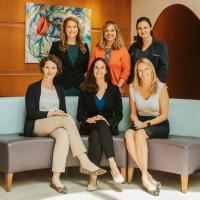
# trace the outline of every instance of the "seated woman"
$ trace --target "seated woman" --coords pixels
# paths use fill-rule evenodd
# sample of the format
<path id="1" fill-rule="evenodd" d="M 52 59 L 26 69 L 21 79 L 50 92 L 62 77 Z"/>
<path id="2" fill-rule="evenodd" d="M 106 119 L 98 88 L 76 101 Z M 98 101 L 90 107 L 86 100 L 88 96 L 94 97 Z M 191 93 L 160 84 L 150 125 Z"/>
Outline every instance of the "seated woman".
<path id="1" fill-rule="evenodd" d="M 130 99 L 131 113 L 130 117 L 133 123 L 133 126 L 125 132 L 125 136 L 126 140 L 127 148 L 130 155 L 134 160 L 141 171 L 142 175 L 142 182 L 145 189 L 151 194 L 155 196 L 159 195 L 161 184 L 153 179 L 149 173 L 147 169 L 148 165 L 148 152 L 147 139 L 154 138 L 167 138 L 169 134 L 169 123 L 167 119 L 168 114 L 168 110 L 169 98 L 166 85 L 158 80 L 156 75 L 154 66 L 149 59 L 145 58 L 140 58 L 136 63 L 135 67 L 134 80 L 133 84 L 130 85 Z"/>
<path id="2" fill-rule="evenodd" d="M 77 116 L 78 121 L 80 121 L 80 128 L 81 134 L 89 135 L 89 159 L 97 165 L 99 165 L 102 157 L 102 152 L 104 152 L 109 163 L 111 169 L 111 173 L 115 182 L 120 183 L 124 182 L 124 179 L 117 167 L 114 157 L 114 149 L 112 135 L 118 134 L 118 124 L 122 118 L 122 101 L 119 89 L 116 85 L 111 84 L 107 62 L 102 58 L 96 58 L 93 62 L 87 74 L 85 81 L 81 84 L 80 89 L 81 91 L 79 97 Z M 96 190 L 97 176 L 93 175 L 90 178 L 90 182 L 88 186 L 88 190 L 91 191 Z"/>
<path id="3" fill-rule="evenodd" d="M 80 172 L 85 174 L 94 175 L 100 175 L 105 173 L 105 170 L 101 169 L 91 162 L 88 158 L 85 152 L 86 152 L 85 146 L 83 144 L 76 126 L 74 121 L 70 115 L 66 113 L 65 96 L 62 88 L 54 85 L 53 81 L 56 75 L 60 74 L 62 70 L 62 66 L 61 62 L 58 57 L 54 55 L 50 55 L 42 60 L 41 59 L 40 66 L 43 76 L 41 80 L 30 85 L 27 90 L 25 99 L 26 103 L 26 110 L 27 112 L 24 130 L 24 136 L 49 136 L 55 138 L 55 144 L 53 153 L 53 157 L 52 166 L 53 176 L 51 181 L 50 186 L 60 193 L 67 193 L 67 190 L 60 180 L 60 174 L 65 171 L 66 160 L 67 158 L 69 147 L 70 145 L 73 156 L 78 158 L 80 162 Z"/>

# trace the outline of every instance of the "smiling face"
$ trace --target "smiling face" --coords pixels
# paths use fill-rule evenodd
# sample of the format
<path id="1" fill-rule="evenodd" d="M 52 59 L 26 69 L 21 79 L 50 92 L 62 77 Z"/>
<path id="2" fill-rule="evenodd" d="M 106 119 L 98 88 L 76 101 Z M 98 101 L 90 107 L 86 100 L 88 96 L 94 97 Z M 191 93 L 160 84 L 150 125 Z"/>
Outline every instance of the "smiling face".
<path id="1" fill-rule="evenodd" d="M 145 39 L 151 36 L 151 29 L 150 24 L 145 21 L 142 21 L 138 23 L 137 26 L 137 32 L 139 36 L 143 39 Z"/>
<path id="2" fill-rule="evenodd" d="M 78 33 L 78 27 L 77 23 L 71 20 L 69 20 L 66 25 L 65 31 L 68 38 L 76 38 L 76 37 Z"/>
<path id="3" fill-rule="evenodd" d="M 116 33 L 117 35 L 115 27 L 113 27 L 115 26 L 111 24 L 109 25 L 105 28 L 104 35 L 104 37 L 107 42 L 114 42 L 116 38 Z"/>
<path id="4" fill-rule="evenodd" d="M 57 73 L 58 73 L 58 69 L 56 64 L 53 62 L 49 60 L 50 61 L 47 61 L 42 69 L 43 73 L 43 78 L 45 79 L 49 79 L 53 80 Z"/>
<path id="5" fill-rule="evenodd" d="M 106 66 L 104 62 L 100 60 L 96 61 L 96 62 L 94 66 L 94 70 L 93 73 L 95 78 L 98 79 L 105 79 L 105 75 L 107 74 Z"/>
<path id="6" fill-rule="evenodd" d="M 152 79 L 152 70 L 151 68 L 148 64 L 141 62 L 139 64 L 138 62 L 137 70 L 138 76 L 142 81 L 146 82 L 150 82 Z"/>

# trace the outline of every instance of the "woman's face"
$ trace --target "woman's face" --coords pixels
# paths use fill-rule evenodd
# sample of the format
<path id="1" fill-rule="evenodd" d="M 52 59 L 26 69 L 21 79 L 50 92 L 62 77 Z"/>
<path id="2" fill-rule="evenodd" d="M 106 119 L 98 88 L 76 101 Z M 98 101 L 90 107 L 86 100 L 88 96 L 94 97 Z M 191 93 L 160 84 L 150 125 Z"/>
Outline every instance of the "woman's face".
<path id="1" fill-rule="evenodd" d="M 94 68 L 94 69 L 93 73 L 95 78 L 98 79 L 104 79 L 106 74 L 107 74 L 107 72 L 106 67 L 104 62 L 100 60 L 99 60 L 95 63 Z"/>
<path id="2" fill-rule="evenodd" d="M 114 42 L 116 38 L 116 33 L 117 35 L 115 27 L 113 27 L 115 26 L 111 24 L 109 25 L 108 25 L 104 32 L 104 37 L 107 42 Z"/>
<path id="3" fill-rule="evenodd" d="M 65 30 L 67 37 L 73 38 L 77 38 L 76 37 L 78 33 L 78 26 L 76 22 L 69 20 L 66 25 L 66 29 Z"/>
<path id="4" fill-rule="evenodd" d="M 152 77 L 152 71 L 149 65 L 145 63 L 139 63 L 138 66 L 138 70 L 137 68 L 138 75 L 141 80 L 146 82 L 147 80 L 147 82 L 151 81 Z"/>
<path id="5" fill-rule="evenodd" d="M 146 21 L 142 21 L 138 23 L 137 26 L 137 32 L 139 36 L 143 39 L 147 38 L 152 35 L 151 34 L 150 31 L 151 33 L 151 28 L 149 24 L 149 23 L 146 22 Z"/>
<path id="6" fill-rule="evenodd" d="M 56 75 L 58 71 L 57 65 L 53 62 L 51 61 L 47 61 L 42 69 L 43 73 L 43 78 L 50 79 L 52 79 L 53 80 Z"/>

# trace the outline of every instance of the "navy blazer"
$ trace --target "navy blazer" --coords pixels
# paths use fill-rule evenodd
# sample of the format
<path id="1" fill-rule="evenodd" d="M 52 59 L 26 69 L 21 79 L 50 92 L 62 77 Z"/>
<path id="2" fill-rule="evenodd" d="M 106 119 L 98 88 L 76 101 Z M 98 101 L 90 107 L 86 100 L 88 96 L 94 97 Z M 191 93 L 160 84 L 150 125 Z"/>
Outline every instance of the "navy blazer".
<path id="1" fill-rule="evenodd" d="M 142 45 L 137 42 L 133 43 L 130 47 L 129 49 L 129 53 L 131 58 L 131 73 L 129 77 L 128 82 L 129 83 L 133 82 L 134 76 L 134 72 L 135 64 L 139 58 L 144 57 L 148 58 L 153 64 L 158 78 L 161 82 L 165 82 L 166 80 L 167 75 L 168 71 L 168 53 L 165 44 L 158 40 L 154 39 L 153 39 L 152 43 L 143 53 L 142 49 Z"/>
<path id="2" fill-rule="evenodd" d="M 41 80 L 30 85 L 27 90 L 25 99 L 26 109 L 26 116 L 24 128 L 24 135 L 27 136 L 34 136 L 34 132 L 33 134 L 35 122 L 38 119 L 46 118 L 48 113 L 47 111 L 40 111 L 39 108 L 39 104 L 41 92 Z M 63 89 L 60 87 L 55 85 L 55 88 L 57 92 L 59 100 L 59 109 L 64 111 L 65 113 L 66 111 L 65 97 Z"/>
<path id="3" fill-rule="evenodd" d="M 87 118 L 89 118 L 98 115 L 102 115 L 108 122 L 114 134 L 118 134 L 118 124 L 121 120 L 123 116 L 122 109 L 122 100 L 120 92 L 118 87 L 112 84 L 108 84 L 108 86 L 105 92 L 106 102 L 103 109 L 102 113 L 99 113 L 99 112 L 96 106 L 94 98 L 94 93 L 83 92 L 81 91 L 79 95 L 78 106 L 77 115 L 77 119 L 80 123 L 80 129 L 81 131 L 81 127 L 90 125 L 86 122 Z"/>
<path id="4" fill-rule="evenodd" d="M 79 47 L 78 50 L 78 55 L 75 63 L 73 66 L 68 55 L 67 49 L 64 53 L 60 49 L 61 40 L 56 42 L 53 42 L 52 46 L 50 50 L 49 54 L 53 54 L 60 58 L 62 62 L 63 66 L 63 73 L 55 78 L 55 83 L 61 86 L 65 89 L 72 87 L 72 86 L 78 89 L 80 84 L 84 79 L 84 74 L 87 70 L 89 58 L 89 51 L 88 46 L 89 45 L 85 44 L 86 52 L 83 54 L 80 49 Z"/>

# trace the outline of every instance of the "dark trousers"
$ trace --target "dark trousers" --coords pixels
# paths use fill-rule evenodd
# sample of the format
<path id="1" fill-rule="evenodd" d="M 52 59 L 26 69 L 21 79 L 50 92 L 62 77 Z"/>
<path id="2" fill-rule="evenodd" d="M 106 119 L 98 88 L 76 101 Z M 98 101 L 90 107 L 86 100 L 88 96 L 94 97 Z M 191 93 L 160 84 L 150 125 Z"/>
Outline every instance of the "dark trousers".
<path id="1" fill-rule="evenodd" d="M 91 161 L 97 165 L 99 165 L 102 157 L 102 153 L 104 152 L 106 156 L 107 159 L 111 157 L 114 157 L 114 147 L 113 143 L 112 134 L 111 130 L 107 123 L 103 120 L 99 120 L 94 124 L 89 124 L 85 125 L 84 129 L 84 133 L 86 133 L 86 135 L 89 135 L 89 146 L 88 155 Z"/>

